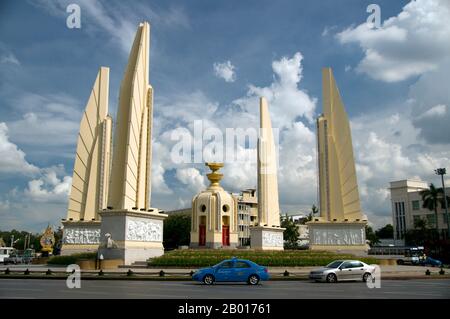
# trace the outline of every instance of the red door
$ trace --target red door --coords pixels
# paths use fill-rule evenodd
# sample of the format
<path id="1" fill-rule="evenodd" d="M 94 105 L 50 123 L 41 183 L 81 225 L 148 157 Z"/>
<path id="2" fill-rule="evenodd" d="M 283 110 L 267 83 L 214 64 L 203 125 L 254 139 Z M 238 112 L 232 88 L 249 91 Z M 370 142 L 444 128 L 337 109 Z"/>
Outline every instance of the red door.
<path id="1" fill-rule="evenodd" d="M 229 226 L 227 226 L 223 225 L 222 230 L 222 245 L 224 246 L 228 246 L 230 245 L 229 232 Z"/>
<path id="2" fill-rule="evenodd" d="M 206 242 L 206 225 L 199 225 L 199 246 L 205 246 Z"/>

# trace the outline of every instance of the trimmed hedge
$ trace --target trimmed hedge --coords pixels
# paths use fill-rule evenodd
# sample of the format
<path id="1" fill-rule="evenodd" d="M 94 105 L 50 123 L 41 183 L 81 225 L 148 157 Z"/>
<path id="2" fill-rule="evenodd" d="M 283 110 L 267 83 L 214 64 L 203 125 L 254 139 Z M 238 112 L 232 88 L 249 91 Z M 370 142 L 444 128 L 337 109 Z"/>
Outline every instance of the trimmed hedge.
<path id="1" fill-rule="evenodd" d="M 292 267 L 297 266 L 323 266 L 337 259 L 357 259 L 369 264 L 373 264 L 377 263 L 377 259 L 368 257 L 359 258 L 349 254 L 339 254 L 330 252 L 290 250 L 280 251 L 253 251 L 231 250 L 176 250 L 166 253 L 162 257 L 153 258 L 148 260 L 148 265 L 154 267 L 203 267 L 215 265 L 225 259 L 235 257 L 250 260 L 258 264 L 266 266 L 288 266 Z"/>
<path id="2" fill-rule="evenodd" d="M 80 253 L 64 256 L 54 256 L 50 258 L 49 259 L 47 263 L 49 264 L 56 265 L 65 265 L 76 264 L 78 261 L 83 259 L 94 260 L 96 259 L 97 253 L 95 252 L 90 252 L 88 253 Z"/>

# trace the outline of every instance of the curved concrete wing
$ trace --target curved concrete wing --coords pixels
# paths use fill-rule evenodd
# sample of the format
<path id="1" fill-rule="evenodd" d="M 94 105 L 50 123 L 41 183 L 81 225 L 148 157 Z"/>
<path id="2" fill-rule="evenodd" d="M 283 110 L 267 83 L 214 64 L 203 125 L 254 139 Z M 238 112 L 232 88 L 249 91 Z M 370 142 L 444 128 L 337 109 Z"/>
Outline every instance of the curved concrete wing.
<path id="1" fill-rule="evenodd" d="M 105 67 L 101 67 L 98 73 L 88 101 L 80 124 L 73 174 L 72 184 L 68 208 L 67 218 L 75 221 L 82 220 L 99 220 L 98 211 L 106 207 L 109 182 L 112 134 L 112 120 L 108 113 L 109 75 L 109 68 Z"/>
<path id="2" fill-rule="evenodd" d="M 145 209 L 150 208 L 151 174 L 151 148 L 153 100 L 153 91 L 149 83 L 149 38 L 150 26 L 146 21 L 139 25 L 130 54 L 124 77 L 121 84 L 116 123 L 112 171 L 108 205 L 114 209 L 121 209 L 130 210 L 134 208 Z"/>

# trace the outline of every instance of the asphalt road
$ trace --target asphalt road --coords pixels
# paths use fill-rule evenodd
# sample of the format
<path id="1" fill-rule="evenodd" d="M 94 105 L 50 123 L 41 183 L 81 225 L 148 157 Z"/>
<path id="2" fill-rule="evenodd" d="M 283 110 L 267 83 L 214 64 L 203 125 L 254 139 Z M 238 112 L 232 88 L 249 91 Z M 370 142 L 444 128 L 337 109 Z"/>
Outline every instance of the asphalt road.
<path id="1" fill-rule="evenodd" d="M 303 281 L 269 281 L 257 286 L 249 286 L 245 284 L 218 284 L 211 286 L 205 286 L 196 282 L 142 281 L 82 280 L 80 289 L 68 289 L 65 280 L 11 279 L 0 279 L 0 298 L 86 298 L 90 299 L 101 298 L 158 298 L 162 299 L 179 298 L 199 298 L 238 299 L 243 298 L 257 299 L 272 298 L 276 299 L 319 298 L 398 298 L 405 299 L 450 298 L 450 280 L 383 280 L 380 288 L 369 289 L 363 282 L 344 282 L 335 284 L 319 283 Z"/>

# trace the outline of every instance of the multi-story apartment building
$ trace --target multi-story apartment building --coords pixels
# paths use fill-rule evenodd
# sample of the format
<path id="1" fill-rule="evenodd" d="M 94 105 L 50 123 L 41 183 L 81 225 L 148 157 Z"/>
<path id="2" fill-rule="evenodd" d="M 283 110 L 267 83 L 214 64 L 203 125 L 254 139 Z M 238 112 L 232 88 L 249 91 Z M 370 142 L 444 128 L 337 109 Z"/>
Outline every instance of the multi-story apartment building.
<path id="1" fill-rule="evenodd" d="M 258 200 L 257 196 L 256 189 L 246 189 L 236 196 L 238 200 L 238 234 L 239 246 L 250 246 L 250 227 L 255 226 L 258 221 Z"/>
<path id="2" fill-rule="evenodd" d="M 428 188 L 428 184 L 426 182 L 418 180 L 400 180 L 396 181 L 390 182 L 390 187 L 394 233 L 394 239 L 403 239 L 405 234 L 407 231 L 415 228 L 415 222 L 421 219 L 425 220 L 427 227 L 431 229 L 436 228 L 435 212 L 422 207 L 423 205 L 422 197 L 419 192 Z M 440 234 L 447 234 L 448 230 L 445 214 L 445 210 L 438 204 L 438 229 Z M 447 196 L 450 195 L 450 188 L 446 188 L 446 192 Z"/>

